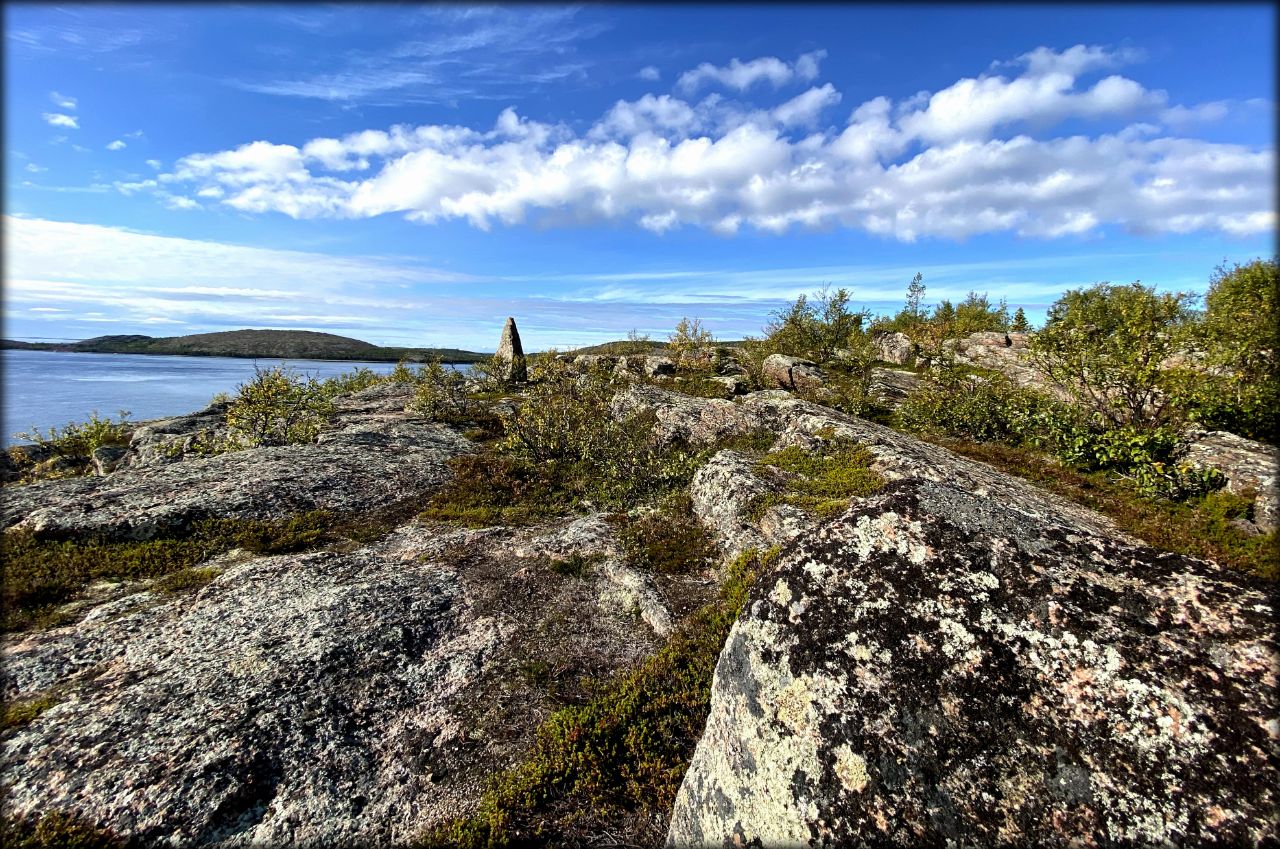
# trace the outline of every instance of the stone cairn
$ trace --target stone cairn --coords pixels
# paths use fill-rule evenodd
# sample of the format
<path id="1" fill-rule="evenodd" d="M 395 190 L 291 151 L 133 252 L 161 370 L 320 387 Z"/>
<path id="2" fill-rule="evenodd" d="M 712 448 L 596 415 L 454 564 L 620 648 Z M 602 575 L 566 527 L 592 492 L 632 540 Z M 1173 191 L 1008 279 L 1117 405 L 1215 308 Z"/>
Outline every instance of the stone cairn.
<path id="1" fill-rule="evenodd" d="M 513 317 L 508 317 L 504 325 L 500 342 L 495 356 L 500 365 L 499 373 L 502 381 L 512 383 L 521 383 L 527 381 L 527 373 L 525 357 L 523 352 L 519 334 Z"/>

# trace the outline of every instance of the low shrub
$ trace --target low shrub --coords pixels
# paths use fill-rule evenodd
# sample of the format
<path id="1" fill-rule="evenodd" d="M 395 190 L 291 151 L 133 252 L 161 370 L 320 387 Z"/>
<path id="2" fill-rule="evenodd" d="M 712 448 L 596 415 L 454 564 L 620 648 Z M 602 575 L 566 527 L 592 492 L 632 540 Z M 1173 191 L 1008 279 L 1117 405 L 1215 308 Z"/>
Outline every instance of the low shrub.
<path id="1" fill-rule="evenodd" d="M 320 382 L 319 389 L 324 396 L 330 398 L 359 391 L 388 382 L 388 377 L 377 373 L 365 366 L 359 366 L 354 369 L 326 379 Z"/>
<path id="2" fill-rule="evenodd" d="M 691 500 L 685 492 L 669 498 L 660 508 L 630 521 L 619 531 L 619 538 L 630 562 L 653 573 L 680 574 L 695 572 L 711 564 L 718 554 L 714 540 L 693 514 Z"/>
<path id="3" fill-rule="evenodd" d="M 584 555 L 579 552 L 573 552 L 563 558 L 549 560 L 548 566 L 552 572 L 564 577 L 583 578 L 590 574 L 602 558 L 598 555 Z"/>
<path id="4" fill-rule="evenodd" d="M 0 844 L 9 849 L 127 849 L 137 845 L 136 841 L 127 841 L 109 830 L 101 828 L 77 815 L 60 811 L 51 811 L 41 814 L 20 818 L 0 817 Z"/>
<path id="5" fill-rule="evenodd" d="M 41 447 L 52 451 L 54 455 L 65 457 L 89 457 L 98 447 L 127 445 L 135 425 L 128 420 L 129 411 L 118 411 L 119 421 L 101 417 L 95 409 L 86 422 L 71 422 L 59 428 L 53 427 L 44 433 L 34 426 L 31 431 L 15 434 L 17 438 L 32 442 Z"/>
<path id="6" fill-rule="evenodd" d="M 314 442 L 323 424 L 333 413 L 332 401 L 323 384 L 314 379 L 301 376 L 290 368 L 278 366 L 268 369 L 255 367 L 255 378 L 239 386 L 226 414 L 228 433 L 224 450 Z"/>
<path id="7" fill-rule="evenodd" d="M 524 761 L 495 777 L 472 815 L 440 825 L 423 838 L 425 846 L 498 847 L 519 844 L 575 843 L 621 812 L 664 820 L 669 813 L 709 712 L 712 676 L 723 645 L 757 575 L 768 569 L 778 553 L 774 549 L 762 555 L 749 551 L 731 563 L 717 599 L 690 615 L 662 649 L 634 668 L 605 683 L 586 704 L 558 709 L 538 730 L 535 746 Z"/>

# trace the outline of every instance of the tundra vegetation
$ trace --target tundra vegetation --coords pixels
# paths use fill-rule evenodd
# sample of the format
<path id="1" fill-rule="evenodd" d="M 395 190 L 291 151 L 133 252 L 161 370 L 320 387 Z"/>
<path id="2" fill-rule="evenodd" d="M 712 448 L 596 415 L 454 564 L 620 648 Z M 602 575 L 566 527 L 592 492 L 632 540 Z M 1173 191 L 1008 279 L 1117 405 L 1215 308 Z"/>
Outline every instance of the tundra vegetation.
<path id="1" fill-rule="evenodd" d="M 1247 531 L 1238 520 L 1251 519 L 1251 499 L 1221 492 L 1221 475 L 1185 463 L 1181 435 L 1188 426 L 1224 429 L 1274 444 L 1280 392 L 1276 261 L 1262 260 L 1215 270 L 1201 311 L 1192 296 L 1161 294 L 1146 286 L 1101 284 L 1063 294 L 1031 337 L 1028 354 L 1044 382 L 1022 386 L 1000 373 L 956 363 L 948 343 L 976 332 L 1031 332 L 1025 313 L 977 293 L 927 308 L 923 277 L 910 281 L 903 311 L 879 319 L 851 308 L 852 294 L 842 288 L 804 295 L 772 316 L 761 337 L 720 345 L 698 318 L 684 318 L 664 346 L 640 335 L 595 350 L 605 355 L 667 354 L 676 372 L 661 385 L 697 396 L 726 397 L 724 378 L 735 377 L 749 389 L 771 389 L 764 362 L 775 353 L 808 360 L 824 369 L 824 386 L 797 394 L 854 415 L 872 417 L 1003 469 L 1109 516 L 1123 529 L 1157 546 L 1275 579 L 1278 536 Z M 467 375 L 434 361 L 400 364 L 387 376 L 360 369 L 324 382 L 285 369 L 260 370 L 227 401 L 227 431 L 209 450 L 315 441 L 334 413 L 334 398 L 386 383 L 413 388 L 412 412 L 462 430 L 477 449 L 450 462 L 454 476 L 418 510 L 423 520 L 475 527 L 528 524 L 584 510 L 609 511 L 629 561 L 653 574 L 682 575 L 717 568 L 717 550 L 690 510 L 688 483 L 710 456 L 726 447 L 747 452 L 770 489 L 751 505 L 754 519 L 781 504 L 824 517 L 883 486 L 866 447 L 819 433 L 817 447 L 771 449 L 773 433 L 747 433 L 708 446 L 657 438 L 654 413 L 616 416 L 611 401 L 627 382 L 655 379 L 609 366 L 572 367 L 554 351 L 530 357 L 527 385 L 504 385 L 498 362 L 481 360 Z M 585 703 L 561 707 L 544 722 L 527 757 L 493 779 L 476 810 L 423 836 L 427 845 L 498 846 L 531 841 L 585 842 L 618 819 L 668 813 L 706 717 L 715 662 L 751 584 L 777 553 L 751 551 L 720 567 L 720 594 L 681 622 L 662 650 L 614 679 L 597 683 Z M 55 611 L 96 579 L 147 579 L 161 592 L 189 592 L 217 576 L 209 557 L 236 548 L 265 553 L 304 550 L 346 539 L 367 539 L 388 525 L 308 513 L 271 522 L 211 520 L 180 536 L 147 541 L 45 540 L 23 532 L 5 532 L 4 629 L 17 630 L 53 624 Z M 921 354 L 920 386 L 895 410 L 876 398 L 871 388 L 875 359 L 874 334 L 903 332 Z M 133 424 L 97 416 L 37 438 L 42 445 L 81 459 L 101 445 L 126 444 Z M 5 826 L 17 846 L 107 840 L 80 822 L 54 817 Z M 574 554 L 550 565 L 561 576 L 583 578 L 598 564 Z M 53 703 L 35 702 L 6 708 L 5 726 L 27 723 Z"/>

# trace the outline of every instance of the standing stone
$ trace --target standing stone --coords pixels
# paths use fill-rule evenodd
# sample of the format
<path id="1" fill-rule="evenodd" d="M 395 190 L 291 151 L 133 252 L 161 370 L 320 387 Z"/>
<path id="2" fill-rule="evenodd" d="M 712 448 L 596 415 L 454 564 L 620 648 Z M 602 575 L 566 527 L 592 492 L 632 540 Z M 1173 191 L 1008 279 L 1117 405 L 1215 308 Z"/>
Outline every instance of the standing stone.
<path id="1" fill-rule="evenodd" d="M 518 331 L 513 317 L 508 317 L 504 326 L 500 342 L 495 356 L 501 364 L 500 373 L 502 381 L 520 383 L 527 381 L 527 374 L 526 363 Z"/>

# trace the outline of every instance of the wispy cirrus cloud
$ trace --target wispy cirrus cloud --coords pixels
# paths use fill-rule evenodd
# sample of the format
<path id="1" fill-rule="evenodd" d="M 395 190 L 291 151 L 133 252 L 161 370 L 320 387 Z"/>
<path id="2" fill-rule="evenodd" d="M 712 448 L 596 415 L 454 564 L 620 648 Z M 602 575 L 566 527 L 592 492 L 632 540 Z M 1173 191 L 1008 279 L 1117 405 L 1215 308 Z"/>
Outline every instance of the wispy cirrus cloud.
<path id="1" fill-rule="evenodd" d="M 882 95 L 861 103 L 840 123 L 821 121 L 842 95 L 827 83 L 771 107 L 726 99 L 718 91 L 696 102 L 661 93 L 616 103 L 586 131 L 525 118 L 506 108 L 490 129 L 451 125 L 398 126 L 290 145 L 259 140 L 234 149 L 186 156 L 157 180 L 171 188 L 222 192 L 219 203 L 245 213 L 279 212 L 297 218 L 365 218 L 394 213 L 422 223 L 462 218 L 483 229 L 535 220 L 548 225 L 597 221 L 629 222 L 656 233 L 691 225 L 729 236 L 744 227 L 775 233 L 801 228 L 843 227 L 907 241 L 927 236 L 954 239 L 1001 232 L 1046 239 L 1094 234 L 1111 225 L 1135 232 L 1257 234 L 1275 228 L 1274 150 L 1170 135 L 1165 120 L 1174 109 L 1166 93 L 1114 74 L 1092 82 L 1089 77 L 1127 59 L 1098 46 L 1079 46 L 1059 52 L 1040 47 L 1016 60 L 1017 75 L 982 74 L 896 102 Z M 737 73 L 727 85 L 748 87 L 774 73 L 775 63 L 752 60 L 703 73 Z M 1050 130 L 1065 121 L 1103 123 L 1107 132 L 1055 136 Z M 817 73 L 817 59 L 786 65 L 774 78 L 791 80 Z"/>
<path id="2" fill-rule="evenodd" d="M 266 79 L 226 79 L 227 84 L 255 93 L 339 102 L 382 105 L 408 103 L 448 103 L 463 99 L 502 99 L 535 87 L 574 78 L 585 78 L 588 62 L 570 59 L 577 43 L 606 31 L 606 24 L 579 22 L 579 9 L 572 7 L 480 7 L 468 10 L 443 6 L 415 9 L 400 21 L 400 31 L 406 34 L 390 50 L 345 52 L 337 61 L 327 60 L 323 68 Z"/>

